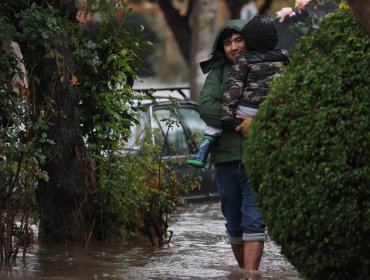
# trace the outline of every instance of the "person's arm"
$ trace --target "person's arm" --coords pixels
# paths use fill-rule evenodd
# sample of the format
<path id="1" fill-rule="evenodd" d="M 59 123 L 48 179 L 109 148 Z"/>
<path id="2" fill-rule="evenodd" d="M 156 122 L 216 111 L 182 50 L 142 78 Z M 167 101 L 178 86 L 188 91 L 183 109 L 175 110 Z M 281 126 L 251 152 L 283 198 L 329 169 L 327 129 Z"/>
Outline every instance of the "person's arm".
<path id="1" fill-rule="evenodd" d="M 199 102 L 199 107 L 200 117 L 205 121 L 207 125 L 217 128 L 222 128 L 220 115 L 221 113 L 222 84 L 221 69 L 213 69 L 208 75 L 201 91 Z"/>
<path id="2" fill-rule="evenodd" d="M 240 118 L 234 119 L 231 125 L 222 128 L 221 120 L 220 116 L 221 116 L 222 89 L 221 72 L 223 72 L 219 69 L 213 69 L 208 75 L 201 91 L 199 102 L 199 107 L 200 117 L 205 121 L 207 125 L 217 128 L 221 128 L 227 130 L 234 130 L 241 133 L 241 134 L 246 135 L 247 131 L 246 131 L 250 123 L 249 118 L 251 117 L 243 116 Z M 228 67 L 225 66 L 224 72 L 228 71 Z M 245 121 L 244 117 L 248 118 Z"/>
<path id="3" fill-rule="evenodd" d="M 245 85 L 245 82 L 248 71 L 248 66 L 247 61 L 243 55 L 240 55 L 233 65 L 227 77 L 225 84 L 222 101 L 221 120 L 223 125 L 227 125 L 232 123 L 235 118 L 235 109 L 239 104 L 243 89 Z"/>

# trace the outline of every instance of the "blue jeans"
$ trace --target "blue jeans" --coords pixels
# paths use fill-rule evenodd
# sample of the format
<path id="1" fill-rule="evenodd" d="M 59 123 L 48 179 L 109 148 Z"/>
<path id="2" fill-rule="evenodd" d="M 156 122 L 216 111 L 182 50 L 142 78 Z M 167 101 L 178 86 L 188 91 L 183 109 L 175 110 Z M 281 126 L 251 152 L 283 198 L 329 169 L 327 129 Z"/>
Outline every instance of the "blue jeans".
<path id="1" fill-rule="evenodd" d="M 240 244 L 246 241 L 265 241 L 267 237 L 265 230 L 265 224 L 259 211 L 257 210 L 243 164 L 237 161 L 216 164 L 216 176 L 218 189 L 221 201 L 221 209 L 226 221 L 226 230 L 231 243 Z"/>

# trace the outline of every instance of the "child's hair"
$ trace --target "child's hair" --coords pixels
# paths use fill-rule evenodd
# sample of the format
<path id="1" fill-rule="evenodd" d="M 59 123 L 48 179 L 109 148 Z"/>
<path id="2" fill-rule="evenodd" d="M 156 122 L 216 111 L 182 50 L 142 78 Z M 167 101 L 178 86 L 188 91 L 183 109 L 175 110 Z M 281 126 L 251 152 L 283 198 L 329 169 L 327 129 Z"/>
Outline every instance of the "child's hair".
<path id="1" fill-rule="evenodd" d="M 220 34 L 217 44 L 218 42 L 217 47 L 218 49 L 223 52 L 223 48 L 224 46 L 223 44 L 224 40 L 231 38 L 233 34 L 241 34 L 240 32 L 234 29 L 232 29 L 228 28 L 230 29 L 226 29 Z"/>
<path id="2" fill-rule="evenodd" d="M 247 51 L 268 51 L 273 50 L 276 46 L 278 41 L 277 30 L 275 26 L 274 22 L 272 18 L 268 16 L 257 15 L 250 20 L 242 29 L 242 35 L 246 41 Z"/>

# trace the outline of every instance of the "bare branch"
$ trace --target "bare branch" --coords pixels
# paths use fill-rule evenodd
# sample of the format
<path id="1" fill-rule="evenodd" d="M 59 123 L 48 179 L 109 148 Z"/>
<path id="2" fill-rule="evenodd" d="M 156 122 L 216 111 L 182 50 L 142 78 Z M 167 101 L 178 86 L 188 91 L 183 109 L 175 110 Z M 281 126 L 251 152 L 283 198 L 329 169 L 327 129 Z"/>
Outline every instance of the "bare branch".
<path id="1" fill-rule="evenodd" d="M 159 5 L 164 14 L 167 23 L 173 33 L 180 50 L 180 51 L 188 65 L 190 64 L 190 47 L 191 29 L 188 20 L 187 16 L 181 16 L 178 10 L 174 8 L 170 1 L 166 0 L 158 0 Z M 191 10 L 193 5 L 193 1 L 189 1 L 188 14 Z"/>

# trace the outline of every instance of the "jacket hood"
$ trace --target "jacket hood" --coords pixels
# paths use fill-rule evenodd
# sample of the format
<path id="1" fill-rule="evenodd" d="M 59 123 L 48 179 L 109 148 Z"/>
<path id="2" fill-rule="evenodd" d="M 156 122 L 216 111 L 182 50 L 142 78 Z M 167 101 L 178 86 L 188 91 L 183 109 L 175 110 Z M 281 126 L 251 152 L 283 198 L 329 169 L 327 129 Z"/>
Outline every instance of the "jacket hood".
<path id="1" fill-rule="evenodd" d="M 247 22 L 246 20 L 239 19 L 235 20 L 227 20 L 219 30 L 214 40 L 214 41 L 211 54 L 209 59 L 200 63 L 200 66 L 204 74 L 208 73 L 211 69 L 215 68 L 227 62 L 227 59 L 223 51 L 222 51 L 217 48 L 219 39 L 224 30 L 229 29 L 233 29 L 241 33 L 243 27 Z"/>
<path id="2" fill-rule="evenodd" d="M 268 51 L 272 50 L 276 47 L 278 40 L 277 30 L 275 26 L 274 22 L 272 18 L 268 16 L 257 15 L 250 20 L 242 29 L 242 34 L 246 41 L 247 51 Z"/>

